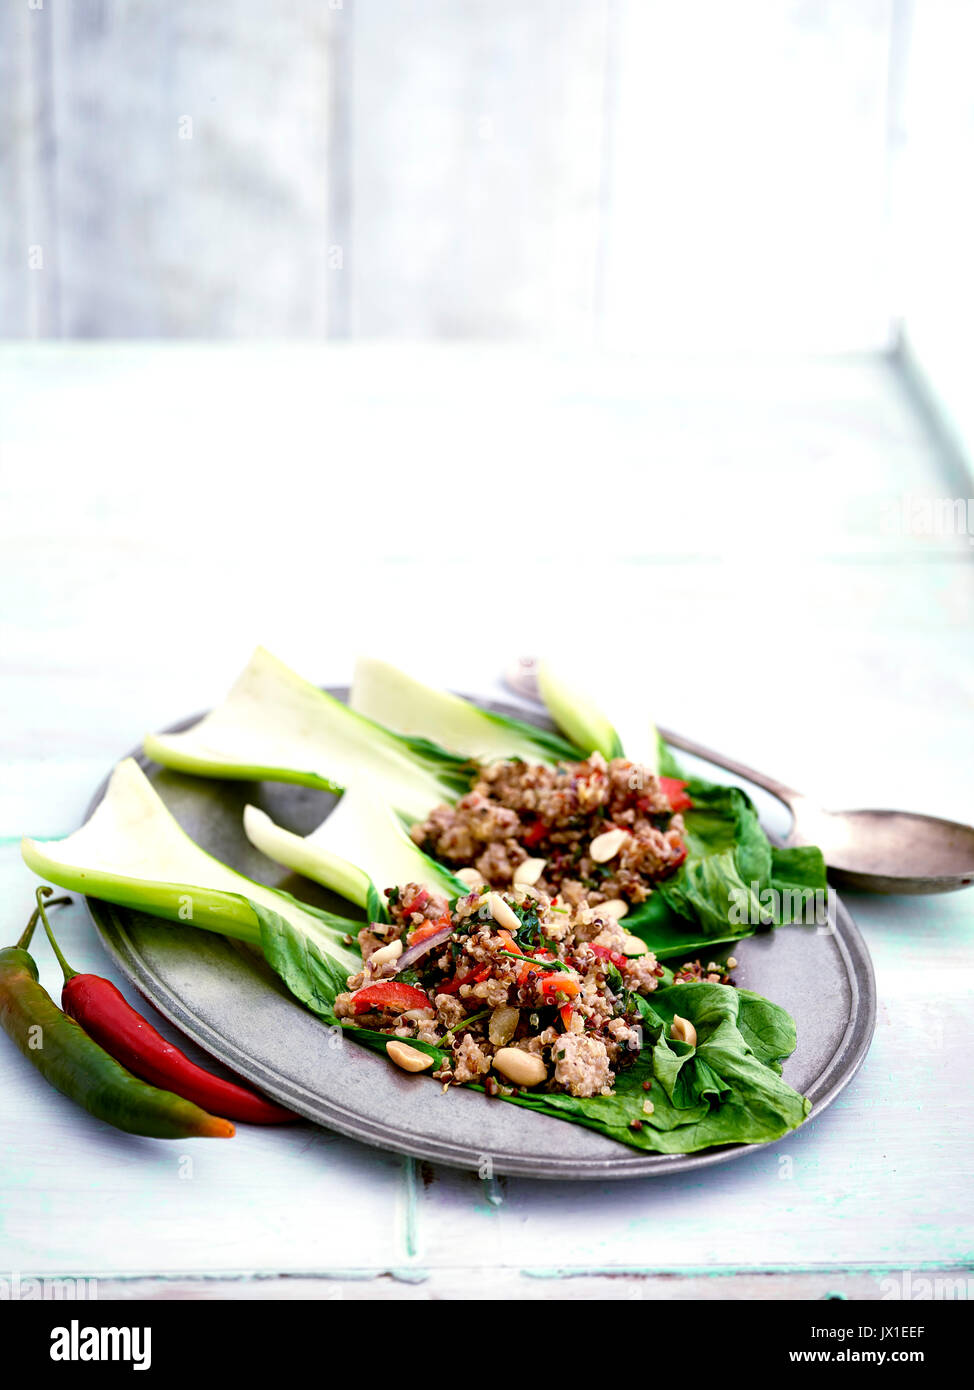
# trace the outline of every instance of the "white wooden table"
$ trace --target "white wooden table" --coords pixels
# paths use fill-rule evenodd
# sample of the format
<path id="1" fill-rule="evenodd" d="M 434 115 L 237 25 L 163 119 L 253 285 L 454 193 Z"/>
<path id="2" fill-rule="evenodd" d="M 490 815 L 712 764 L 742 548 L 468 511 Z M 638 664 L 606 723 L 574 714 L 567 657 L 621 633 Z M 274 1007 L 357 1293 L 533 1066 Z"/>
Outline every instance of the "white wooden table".
<path id="1" fill-rule="evenodd" d="M 643 681 L 656 717 L 836 805 L 891 804 L 974 820 L 969 786 L 974 698 L 974 550 L 968 538 L 894 534 L 888 507 L 902 496 L 962 496 L 974 488 L 945 468 L 887 364 L 875 359 L 748 363 L 615 360 L 491 348 L 46 346 L 0 348 L 2 762 L 0 840 L 4 942 L 14 941 L 31 909 L 34 881 L 18 857 L 20 835 L 60 836 L 78 825 L 94 785 L 145 732 L 213 702 L 260 639 L 312 678 L 340 684 L 360 648 L 408 662 L 432 680 L 491 695 L 507 659 L 585 634 L 606 672 Z M 972 894 L 922 899 L 848 899 L 876 962 L 880 1007 L 875 1043 L 860 1074 L 830 1109 L 801 1133 L 725 1167 L 668 1179 L 605 1185 L 479 1179 L 377 1152 L 312 1126 L 240 1131 L 232 1144 L 180 1147 L 125 1137 L 95 1122 L 43 1085 L 12 1047 L 0 1039 L 0 1275 L 95 1277 L 101 1295 L 431 1297 L 463 1293 L 621 1297 L 876 1294 L 891 1274 L 970 1267 L 972 1252 Z M 58 933 L 74 966 L 114 976 L 79 903 L 58 912 Z M 55 992 L 59 973 L 41 944 L 42 981 Z"/>

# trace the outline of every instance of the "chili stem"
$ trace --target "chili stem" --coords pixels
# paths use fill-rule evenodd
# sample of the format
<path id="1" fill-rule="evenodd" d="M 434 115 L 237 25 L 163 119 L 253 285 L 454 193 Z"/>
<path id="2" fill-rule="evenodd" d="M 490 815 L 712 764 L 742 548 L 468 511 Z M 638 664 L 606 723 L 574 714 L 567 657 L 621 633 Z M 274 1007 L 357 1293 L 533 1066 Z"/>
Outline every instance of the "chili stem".
<path id="1" fill-rule="evenodd" d="M 37 890 L 37 908 L 44 926 L 47 936 L 63 972 L 64 982 L 66 983 L 78 973 L 68 965 L 54 937 L 46 912 L 42 896 L 52 891 L 48 888 L 42 887 Z M 69 898 L 62 901 L 70 901 Z"/>
<path id="2" fill-rule="evenodd" d="M 36 925 L 41 913 L 41 909 L 39 905 L 34 911 L 21 937 L 18 941 L 16 948 L 25 950 L 29 947 Z M 65 895 L 50 900 L 47 905 L 52 906 L 71 903 L 71 898 Z M 39 903 L 41 893 L 47 895 L 53 893 L 53 889 L 45 885 L 37 890 Z"/>

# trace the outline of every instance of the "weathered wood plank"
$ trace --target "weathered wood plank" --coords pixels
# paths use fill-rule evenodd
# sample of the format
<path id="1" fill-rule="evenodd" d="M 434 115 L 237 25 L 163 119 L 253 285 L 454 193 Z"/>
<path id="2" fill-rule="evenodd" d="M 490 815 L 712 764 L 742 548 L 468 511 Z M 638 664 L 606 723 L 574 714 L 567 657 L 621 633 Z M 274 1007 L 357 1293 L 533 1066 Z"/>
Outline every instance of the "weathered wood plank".
<path id="1" fill-rule="evenodd" d="M 4 127 L 0 139 L 0 338 L 58 337 L 60 331 L 58 234 L 55 192 L 55 157 L 50 14 L 25 3 L 0 7 L 0 118 Z"/>
<path id="2" fill-rule="evenodd" d="M 477 0 L 459 5 L 447 0 L 359 0 L 355 7 L 352 137 L 352 234 L 349 252 L 353 334 L 362 337 L 568 336 L 589 339 L 593 331 L 599 236 L 608 5 L 605 0 L 564 0 L 526 5 L 514 0 Z"/>
<path id="3" fill-rule="evenodd" d="M 307 0 L 289 0 L 270 9 L 256 0 L 217 0 L 202 7 L 185 3 L 157 7 L 131 4 L 67 5 L 48 0 L 53 47 L 57 197 L 62 282 L 62 332 L 69 337 L 314 337 L 326 334 L 333 274 L 328 266 L 332 98 L 331 27 L 346 21 L 341 11 Z"/>

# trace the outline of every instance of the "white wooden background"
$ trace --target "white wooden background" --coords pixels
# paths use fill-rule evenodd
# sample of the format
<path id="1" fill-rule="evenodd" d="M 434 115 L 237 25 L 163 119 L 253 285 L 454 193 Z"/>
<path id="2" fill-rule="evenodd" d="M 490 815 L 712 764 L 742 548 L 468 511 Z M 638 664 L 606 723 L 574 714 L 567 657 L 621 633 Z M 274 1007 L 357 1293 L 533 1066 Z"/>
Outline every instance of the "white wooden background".
<path id="1" fill-rule="evenodd" d="M 0 828 L 1 940 L 14 940 L 31 907 L 34 881 L 19 859 L 20 835 L 61 836 L 78 824 L 94 785 L 145 732 L 213 702 L 258 639 L 319 681 L 343 682 L 359 649 L 417 663 L 427 678 L 491 695 L 510 656 L 584 637 L 607 676 L 642 683 L 658 718 L 836 805 L 897 805 L 973 821 L 974 575 L 970 538 L 891 532 L 883 510 L 903 497 L 967 496 L 969 480 L 949 471 L 888 362 L 873 358 L 680 361 L 491 347 L 25 345 L 0 348 Z M 554 1186 L 425 1168 L 304 1125 L 278 1131 L 241 1130 L 229 1145 L 191 1145 L 192 1176 L 179 1177 L 182 1147 L 126 1138 L 92 1121 L 47 1087 L 0 1037 L 0 1275 L 94 1277 L 102 1294 L 436 1298 L 452 1294 L 584 1297 L 877 1295 L 888 1278 L 974 1268 L 971 893 L 924 899 L 849 899 L 875 960 L 880 1007 L 876 1039 L 861 1073 L 830 1110 L 797 1135 L 725 1167 L 662 1181 Z M 65 952 L 79 968 L 112 973 L 79 904 L 58 917 Z M 38 948 L 44 983 L 59 986 L 50 954 Z"/>
<path id="2" fill-rule="evenodd" d="M 888 342 L 893 304 L 889 281 L 890 127 L 900 95 L 889 79 L 909 0 L 522 0 L 253 0 L 8 0 L 0 15 L 0 337 L 522 337 L 637 346 L 871 349 Z"/>

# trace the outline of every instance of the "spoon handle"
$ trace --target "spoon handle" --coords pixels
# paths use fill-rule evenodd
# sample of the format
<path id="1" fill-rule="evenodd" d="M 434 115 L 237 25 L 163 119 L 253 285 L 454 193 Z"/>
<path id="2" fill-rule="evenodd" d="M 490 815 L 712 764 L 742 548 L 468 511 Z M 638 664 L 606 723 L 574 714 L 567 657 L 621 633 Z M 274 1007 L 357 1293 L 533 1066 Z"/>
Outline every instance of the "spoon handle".
<path id="1" fill-rule="evenodd" d="M 658 731 L 665 743 L 713 764 L 764 789 L 792 809 L 795 801 L 800 799 L 800 793 L 765 774 L 668 729 L 659 726 Z"/>

